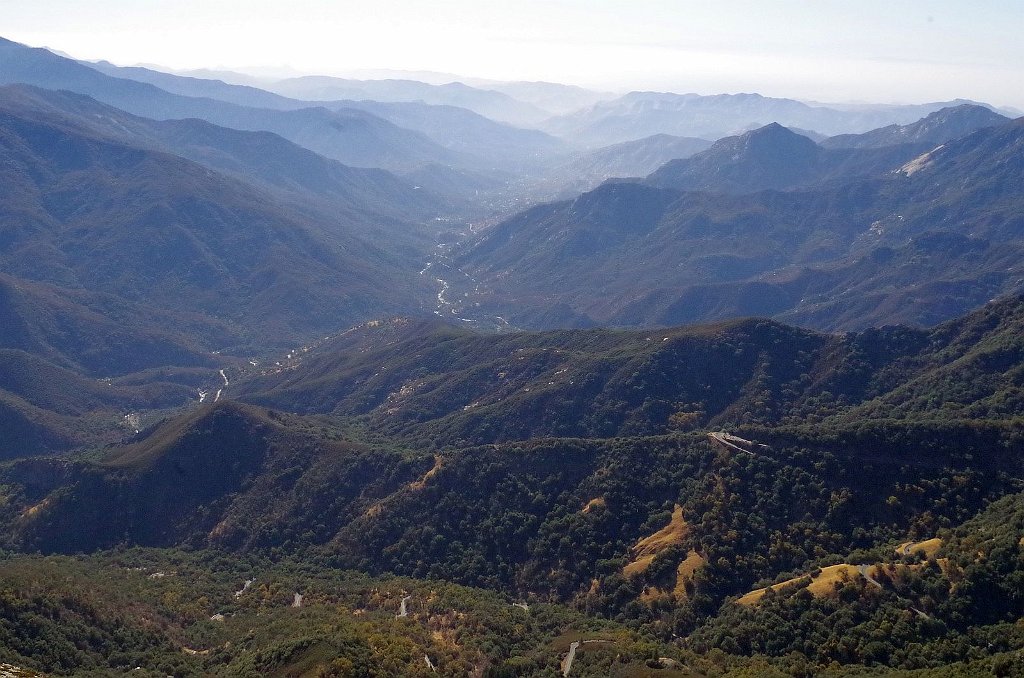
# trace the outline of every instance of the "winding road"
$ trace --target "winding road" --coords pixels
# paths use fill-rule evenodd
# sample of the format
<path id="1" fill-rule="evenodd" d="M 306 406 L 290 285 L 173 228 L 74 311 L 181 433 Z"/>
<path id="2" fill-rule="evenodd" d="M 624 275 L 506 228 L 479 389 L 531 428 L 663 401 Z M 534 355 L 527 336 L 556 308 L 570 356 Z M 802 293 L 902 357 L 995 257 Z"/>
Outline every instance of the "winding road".
<path id="1" fill-rule="evenodd" d="M 570 646 L 568 655 L 564 659 L 561 666 L 563 678 L 569 676 L 576 653 L 580 645 L 580 641 L 573 641 Z"/>
<path id="2" fill-rule="evenodd" d="M 396 615 L 396 619 L 406 617 L 408 616 L 407 601 L 411 599 L 412 596 L 406 596 L 401 599 L 400 610 L 398 614 Z"/>

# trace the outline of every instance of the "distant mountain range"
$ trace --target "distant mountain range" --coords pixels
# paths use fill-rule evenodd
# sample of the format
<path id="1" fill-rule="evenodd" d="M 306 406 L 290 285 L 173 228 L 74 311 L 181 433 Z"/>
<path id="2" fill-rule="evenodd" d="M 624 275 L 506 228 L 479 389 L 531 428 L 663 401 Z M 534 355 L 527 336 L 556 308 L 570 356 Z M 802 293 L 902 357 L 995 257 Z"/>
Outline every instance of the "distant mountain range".
<path id="1" fill-rule="evenodd" d="M 279 81 L 267 86 L 270 90 L 295 99 L 316 101 L 351 100 L 367 100 L 381 102 L 422 102 L 427 104 L 453 106 L 469 110 L 491 119 L 517 125 L 531 126 L 549 117 L 550 113 L 498 91 L 474 88 L 459 82 L 437 85 L 432 85 L 412 80 L 352 80 L 322 76 L 307 76 Z"/>
<path id="2" fill-rule="evenodd" d="M 591 190 L 605 180 L 612 178 L 647 176 L 663 165 L 672 160 L 687 158 L 710 147 L 712 142 L 702 139 L 659 134 L 635 141 L 626 142 L 576 154 L 570 161 L 548 169 L 543 175 L 544 184 L 550 187 L 561 198 Z"/>
<path id="3" fill-rule="evenodd" d="M 919 152 L 935 143 L 868 149 L 825 149 L 777 125 L 723 141 L 687 160 L 674 161 L 642 183 L 610 182 L 573 200 L 533 208 L 481 234 L 459 249 L 454 263 L 479 283 L 478 294 L 469 301 L 527 326 L 603 323 L 634 325 L 673 324 L 742 315 L 774 315 L 825 329 L 857 328 L 881 322 L 936 323 L 1021 286 L 1021 193 L 1010 188 L 1023 178 L 1020 150 L 1024 137 L 1020 120 L 982 129 L 931 152 Z"/>
<path id="4" fill-rule="evenodd" d="M 333 110 L 357 110 L 366 112 L 406 129 L 420 132 L 443 147 L 465 155 L 460 163 L 477 168 L 518 172 L 523 164 L 533 170 L 551 155 L 567 152 L 567 143 L 535 130 L 520 129 L 475 112 L 472 106 L 456 103 L 460 97 L 437 97 L 400 96 L 402 89 L 396 84 L 391 96 L 371 96 L 357 88 L 338 88 L 338 96 L 327 99 L 316 97 L 291 98 L 252 87 L 225 83 L 221 81 L 187 77 L 141 68 L 118 67 L 102 62 L 85 64 L 113 77 L 148 83 L 170 92 L 194 98 L 203 97 L 245 106 L 289 111 L 323 107 Z M 427 88 L 434 87 L 421 83 L 412 83 Z M 387 81 L 393 84 L 405 81 Z"/>
<path id="5" fill-rule="evenodd" d="M 199 118 L 218 125 L 251 131 L 270 131 L 311 150 L 350 165 L 400 170 L 413 168 L 424 163 L 457 164 L 470 161 L 430 140 L 425 135 L 401 128 L 366 112 L 348 109 L 304 108 L 289 110 L 251 107 L 209 98 L 173 94 L 150 84 L 108 76 L 92 68 L 41 49 L 32 49 L 7 40 L 0 43 L 0 84 L 25 83 L 49 89 L 65 89 L 84 94 L 133 114 L 160 120 L 184 118 Z"/>
<path id="6" fill-rule="evenodd" d="M 0 87 L 0 108 L 22 116 L 58 120 L 81 130 L 176 154 L 207 166 L 304 201 L 329 202 L 334 220 L 360 226 L 389 219 L 409 219 L 430 220 L 448 208 L 444 202 L 383 170 L 353 168 L 323 157 L 272 133 L 242 131 L 221 127 L 196 119 L 157 121 L 132 115 L 84 96 L 65 91 L 46 90 L 23 85 Z"/>
<path id="7" fill-rule="evenodd" d="M 638 139 L 658 134 L 698 137 L 714 140 L 757 126 L 773 122 L 830 136 L 864 132 L 888 125 L 913 123 L 929 113 L 956 105 L 974 103 L 962 101 L 915 105 L 844 108 L 831 108 L 826 105 L 810 105 L 793 100 L 766 97 L 756 94 L 728 94 L 705 96 L 701 95 L 646 92 L 633 92 L 617 99 L 600 102 L 589 108 L 554 118 L 544 123 L 543 129 L 553 134 L 591 146 L 600 146 Z"/>

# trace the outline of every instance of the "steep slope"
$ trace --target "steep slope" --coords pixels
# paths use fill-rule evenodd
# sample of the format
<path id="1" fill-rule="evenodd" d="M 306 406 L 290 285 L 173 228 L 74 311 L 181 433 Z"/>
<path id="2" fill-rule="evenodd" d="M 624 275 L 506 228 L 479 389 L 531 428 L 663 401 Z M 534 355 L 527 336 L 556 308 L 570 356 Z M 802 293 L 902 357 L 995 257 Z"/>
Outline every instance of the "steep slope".
<path id="1" fill-rule="evenodd" d="M 455 289 L 455 298 L 467 293 L 465 304 L 531 327 L 577 323 L 579 317 L 625 325 L 670 324 L 754 314 L 784 317 L 822 329 L 851 329 L 897 321 L 932 323 L 948 319 L 998 295 L 1019 291 L 1022 197 L 1016 187 L 1024 177 L 1020 157 L 1024 126 L 1015 121 L 984 129 L 921 155 L 893 171 L 878 175 L 876 161 L 909 147 L 823 151 L 783 129 L 764 130 L 789 142 L 812 159 L 835 153 L 868 154 L 866 162 L 845 160 L 835 165 L 836 176 L 827 182 L 795 190 L 734 195 L 683 192 L 624 182 L 608 183 L 573 200 L 533 208 L 480 233 L 457 251 L 453 262 L 476 281 L 477 289 Z M 770 173 L 775 157 L 769 152 L 762 162 L 725 163 L 720 186 L 740 188 L 738 179 L 752 183 L 803 178 L 805 163 Z M 680 163 L 698 165 L 702 157 L 724 157 L 710 150 Z M 876 166 L 874 177 L 858 177 L 859 171 Z M 711 162 L 707 169 L 714 178 L 721 167 Z M 702 174 L 695 172 L 683 177 L 698 182 Z M 548 312 L 522 313 L 524 306 Z"/>
<path id="2" fill-rule="evenodd" d="M 924 143 L 936 145 L 965 136 L 980 129 L 1001 125 L 1008 122 L 1009 118 L 999 114 L 986 107 L 972 104 L 962 104 L 958 106 L 948 107 L 931 113 L 919 121 L 904 125 L 892 125 L 860 134 L 839 135 L 820 141 L 823 148 L 873 148 L 910 143 Z"/>
<path id="3" fill-rule="evenodd" d="M 149 84 L 109 76 L 91 68 L 43 49 L 34 49 L 4 39 L 0 44 L 0 84 L 28 84 L 49 89 L 65 89 L 90 96 L 102 102 L 137 115 L 155 119 L 200 118 L 218 125 L 242 130 L 274 132 L 293 142 L 326 156 L 354 166 L 393 169 L 410 169 L 425 163 L 459 164 L 460 157 L 417 133 L 403 129 L 363 111 L 304 108 L 296 110 L 280 110 L 242 106 L 208 98 L 188 97 L 170 93 Z"/>
<path id="4" fill-rule="evenodd" d="M 197 350 L 284 345 L 384 310 L 416 304 L 415 264 L 389 257 L 344 230 L 287 209 L 251 187 L 183 159 L 84 133 L 73 126 L 0 112 L 0 153 L 4 184 L 10 188 L 0 201 L 0 215 L 13 227 L 5 230 L 0 257 L 6 275 L 14 278 L 8 298 L 18 308 L 10 346 L 27 350 L 50 347 L 78 366 L 108 374 L 121 374 L 179 358 L 195 365 Z M 126 334 L 137 348 L 151 342 L 151 350 L 119 356 L 107 352 Z M 92 327 L 89 334 L 62 335 L 60 327 Z M 56 297 L 37 309 L 24 303 L 39 295 Z M 107 337 L 95 335 L 103 325 L 119 327 Z M 380 286 L 380 271 L 390 271 L 393 283 Z M 27 295 L 19 289 L 18 278 L 32 282 Z M 45 311 L 57 311 L 47 320 Z"/>
<path id="5" fill-rule="evenodd" d="M 84 96 L 65 91 L 45 90 L 23 85 L 0 87 L 0 109 L 22 117 L 51 120 L 121 142 L 169 152 L 304 201 L 320 201 L 330 204 L 331 219 L 353 227 L 366 227 L 378 222 L 388 222 L 394 238 L 410 226 L 396 226 L 395 221 L 429 221 L 450 207 L 438 198 L 403 181 L 383 170 L 352 168 L 319 155 L 269 132 L 246 132 L 220 127 L 196 119 L 156 121 L 132 115 Z"/>
<path id="6" fill-rule="evenodd" d="M 281 608 L 290 615 L 273 637 L 286 638 L 322 612 L 337 617 L 347 569 L 432 579 L 432 583 L 387 579 L 357 594 L 359 619 L 391 623 L 388 642 L 410 629 L 447 647 L 448 631 L 468 624 L 468 600 L 450 609 L 444 580 L 500 591 L 519 628 L 536 623 L 564 641 L 531 663 L 518 659 L 503 668 L 533 675 L 551 671 L 573 638 L 609 644 L 608 653 L 582 649 L 581 674 L 606 675 L 610 663 L 623 667 L 620 637 L 592 636 L 594 621 L 570 628 L 553 601 L 569 602 L 588 615 L 627 618 L 649 637 L 641 656 L 648 658 L 653 637 L 684 647 L 690 668 L 703 658 L 760 673 L 776 664 L 743 662 L 754 654 L 772 657 L 782 672 L 845 675 L 862 667 L 936 667 L 971 654 L 981 668 L 1024 647 L 1016 621 L 1020 616 L 1022 446 L 1016 407 L 991 407 L 1019 381 L 1024 298 L 1001 302 L 929 332 L 898 327 L 832 337 L 758 320 L 641 333 L 600 331 L 479 336 L 433 323 L 370 323 L 251 382 L 312 388 L 327 410 L 369 413 L 360 420 L 288 414 L 231 402 L 218 403 L 166 421 L 89 458 L 22 460 L 0 464 L 0 543 L 5 549 L 63 553 L 122 547 L 74 560 L 79 566 L 113 557 L 121 590 L 149 593 L 132 605 L 184 606 L 198 625 L 169 650 L 186 656 L 178 673 L 211 673 L 235 660 L 224 634 L 238 629 L 247 639 Z M 52 661 L 52 643 L 27 646 L 20 628 L 35 610 L 49 610 L 44 619 L 79 620 L 62 632 L 40 622 L 59 643 L 84 625 L 92 638 L 109 638 L 105 619 L 85 596 L 69 600 L 58 593 L 63 585 L 87 592 L 91 584 L 14 568 L 22 558 L 8 559 L 1 571 L 8 658 Z M 308 645 L 301 643 L 272 660 L 249 657 L 247 666 L 294 666 Z M 910 396 L 878 413 L 860 407 L 901 393 Z M 953 407 L 934 407 L 912 392 L 916 383 Z M 123 547 L 140 545 L 185 547 L 164 556 Z M 383 441 L 378 446 L 341 442 L 362 431 Z M 506 388 L 505 401 L 463 404 L 465 398 L 490 398 Z M 225 581 L 195 568 L 199 563 L 230 573 Z M 714 430 L 746 421 L 737 438 Z M 485 412 L 467 427 L 464 415 Z M 973 400 L 982 410 L 957 409 Z M 406 437 L 386 437 L 405 426 Z"/>
<path id="7" fill-rule="evenodd" d="M 752 192 L 765 189 L 781 189 L 805 183 L 817 174 L 822 152 L 816 143 L 776 123 L 740 135 L 721 140 L 693 159 L 672 162 L 651 175 L 648 181 L 654 185 L 665 188 L 670 187 L 682 190 L 727 190 Z"/>
<path id="8" fill-rule="evenodd" d="M 132 413 L 179 408 L 194 403 L 201 386 L 212 383 L 218 375 L 213 369 L 184 369 L 166 370 L 158 374 L 139 375 L 125 380 L 97 380 L 48 362 L 23 350 L 0 349 L 0 436 L 0 459 L 15 458 L 66 451 L 76 447 L 120 442 L 138 426 Z"/>
<path id="9" fill-rule="evenodd" d="M 213 528 L 203 506 L 241 488 L 244 481 L 263 466 L 276 425 L 248 410 L 225 405 L 206 408 L 142 435 L 141 440 L 118 450 L 103 466 L 63 461 L 26 461 L 12 467 L 11 474 L 25 482 L 30 501 L 36 495 L 40 503 L 15 527 L 27 544 L 45 551 L 78 551 L 113 545 L 125 539 L 141 544 L 162 545 L 173 544 L 194 531 Z M 76 484 L 71 492 L 58 490 L 69 478 Z"/>

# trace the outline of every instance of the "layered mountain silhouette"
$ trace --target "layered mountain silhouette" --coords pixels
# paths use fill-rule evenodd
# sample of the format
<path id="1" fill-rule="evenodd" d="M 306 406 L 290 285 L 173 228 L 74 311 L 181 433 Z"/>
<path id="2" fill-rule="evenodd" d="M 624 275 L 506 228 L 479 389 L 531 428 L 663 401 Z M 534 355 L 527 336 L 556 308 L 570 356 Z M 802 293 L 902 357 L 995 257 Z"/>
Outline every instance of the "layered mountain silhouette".
<path id="1" fill-rule="evenodd" d="M 656 134 L 668 134 L 716 139 L 733 134 L 737 131 L 775 121 L 785 126 L 803 129 L 826 135 L 861 133 L 888 125 L 905 125 L 916 121 L 928 114 L 949 106 L 972 103 L 963 101 L 901 106 L 830 107 L 826 105 L 811 105 L 793 100 L 766 97 L 756 94 L 727 94 L 707 96 L 702 95 L 647 92 L 632 92 L 617 99 L 600 102 L 589 108 L 552 119 L 545 123 L 544 129 L 554 134 L 592 145 L 605 145 L 642 138 Z"/>
<path id="2" fill-rule="evenodd" d="M 818 144 L 805 136 L 775 123 L 740 135 L 720 140 L 707 150 L 693 157 L 669 162 L 648 177 L 647 181 L 659 187 L 720 192 L 753 192 L 769 189 L 781 190 L 830 181 L 836 182 L 886 173 L 938 145 L 984 128 L 1007 123 L 1009 119 L 983 107 L 964 105 L 941 110 L 912 125 L 889 127 L 861 134 L 833 137 Z"/>
<path id="3" fill-rule="evenodd" d="M 84 131 L 135 145 L 150 147 L 184 157 L 214 169 L 306 201 L 320 201 L 330 205 L 332 221 L 358 227 L 374 223 L 390 223 L 393 232 L 403 230 L 393 225 L 396 220 L 429 221 L 452 207 L 426 191 L 417 189 L 384 170 L 349 167 L 319 155 L 269 132 L 247 132 L 221 127 L 196 119 L 157 121 L 132 115 L 73 92 L 46 90 L 23 85 L 0 87 L 0 108 L 20 116 L 56 120 Z"/>
<path id="4" fill-rule="evenodd" d="M 461 157 L 418 133 L 401 128 L 366 112 L 346 109 L 332 110 L 323 107 L 285 110 L 244 106 L 214 99 L 173 94 L 149 84 L 109 76 L 91 68 L 43 49 L 34 49 L 6 40 L 0 43 L 0 84 L 24 83 L 50 89 L 65 89 L 90 96 L 102 102 L 134 114 L 155 119 L 199 118 L 215 124 L 242 130 L 274 132 L 297 144 L 350 165 L 394 169 L 410 169 L 425 163 L 459 164 Z"/>
<path id="5" fill-rule="evenodd" d="M 517 125 L 529 126 L 549 117 L 550 113 L 498 91 L 475 88 L 459 82 L 435 85 L 412 80 L 387 79 L 383 80 L 357 80 L 320 76 L 305 76 L 275 82 L 267 87 L 273 91 L 292 98 L 325 101 L 346 99 L 351 100 L 368 100 L 380 102 L 420 102 L 437 105 L 452 106 L 472 111 L 488 118 Z"/>
<path id="6" fill-rule="evenodd" d="M 390 306 L 397 310 L 417 304 L 415 265 L 362 239 L 350 225 L 291 208 L 251 185 L 175 155 L 100 134 L 77 118 L 25 107 L 24 90 L 15 90 L 15 104 L 0 107 L 4 193 L 0 208 L 5 223 L 0 258 L 8 282 L 6 331 L 13 334 L 8 347 L 43 351 L 52 358 L 102 375 L 119 374 L 163 363 L 201 364 L 198 353 L 230 346 L 285 345 L 297 337 L 339 327 Z M 394 282 L 381 287 L 381 275 Z M 93 102 L 74 100 L 89 109 Z"/>
<path id="7" fill-rule="evenodd" d="M 290 98 L 252 87 L 225 83 L 221 81 L 181 76 L 142 68 L 116 67 L 102 62 L 96 64 L 84 63 L 112 76 L 151 84 L 173 93 L 190 97 L 208 98 L 244 106 L 288 111 L 323 107 L 332 110 L 362 110 L 405 129 L 423 133 L 431 140 L 452 151 L 468 155 L 458 161 L 480 171 L 497 168 L 505 170 L 535 168 L 540 161 L 566 151 L 566 143 L 536 130 L 520 129 L 477 113 L 470 107 L 461 107 L 442 98 L 375 98 L 359 89 L 340 88 L 337 98 L 308 100 Z M 369 86 L 381 81 L 368 81 Z M 419 84 L 429 89 L 434 86 Z"/>

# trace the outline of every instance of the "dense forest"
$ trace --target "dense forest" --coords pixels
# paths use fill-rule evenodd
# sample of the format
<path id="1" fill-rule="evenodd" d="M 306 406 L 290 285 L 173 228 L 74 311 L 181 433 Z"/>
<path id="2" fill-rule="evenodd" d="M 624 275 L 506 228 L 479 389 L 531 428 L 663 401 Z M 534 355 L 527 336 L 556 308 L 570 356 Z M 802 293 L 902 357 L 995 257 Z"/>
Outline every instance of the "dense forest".
<path id="1" fill-rule="evenodd" d="M 1014 675 L 1024 643 L 1024 444 L 1016 411 L 1023 301 L 1005 300 L 933 330 L 893 328 L 832 337 L 759 320 L 652 332 L 581 331 L 482 336 L 434 324 L 384 323 L 348 334 L 280 367 L 254 369 L 237 377 L 238 396 L 157 421 L 123 443 L 63 457 L 15 459 L 0 467 L 6 619 L 2 659 L 23 668 L 55 673 L 116 672 L 139 665 L 174 675 L 379 675 L 431 671 L 423 656 L 443 675 L 552 676 L 578 639 L 572 675 L 839 675 L 913 671 L 913 675 Z M 408 617 L 394 618 L 404 595 L 411 595 Z M 228 594 L 253 577 L 258 583 L 237 597 Z M 288 398 L 299 404 L 291 413 L 277 408 Z"/>

